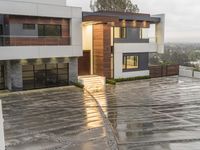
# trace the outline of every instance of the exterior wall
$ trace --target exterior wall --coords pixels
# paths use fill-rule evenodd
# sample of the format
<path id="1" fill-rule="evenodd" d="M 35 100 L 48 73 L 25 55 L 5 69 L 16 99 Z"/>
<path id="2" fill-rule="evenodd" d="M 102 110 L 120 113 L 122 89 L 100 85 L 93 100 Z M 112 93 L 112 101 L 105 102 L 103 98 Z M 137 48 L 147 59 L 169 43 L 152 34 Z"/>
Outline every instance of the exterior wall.
<path id="1" fill-rule="evenodd" d="M 62 42 L 56 46 L 49 46 L 52 45 L 47 43 L 48 46 L 34 46 L 34 44 L 31 46 L 10 46 L 0 47 L 0 60 L 5 60 L 26 59 L 42 58 L 61 57 L 75 57 L 82 56 L 82 36 L 80 36 L 81 32 L 82 14 L 81 8 L 63 6 L 55 5 L 40 4 L 34 3 L 20 2 L 14 1 L 0 0 L 0 14 L 4 14 L 15 15 L 24 16 L 24 15 L 28 16 L 43 17 L 70 19 L 70 24 L 71 28 L 70 31 L 71 41 L 71 45 L 69 46 L 63 46 Z M 6 35 L 9 35 L 9 32 L 6 32 Z M 10 30 L 6 29 L 4 30 L 8 31 Z M 24 44 L 23 42 L 22 45 Z"/>
<path id="2" fill-rule="evenodd" d="M 78 81 L 78 58 L 76 57 L 72 57 L 74 58 L 69 58 L 69 84 L 77 83 Z"/>
<path id="3" fill-rule="evenodd" d="M 4 40 L 6 40 L 5 45 L 8 46 L 13 46 L 40 45 L 70 45 L 70 20 L 68 19 L 53 18 L 43 17 L 39 17 L 21 16 L 7 16 L 9 23 L 9 33 L 11 37 Z M 61 25 L 61 37 L 38 37 L 38 24 L 44 24 L 57 25 Z M 23 28 L 23 24 L 34 24 L 36 28 L 35 30 L 24 30 Z"/>
<path id="4" fill-rule="evenodd" d="M 114 78 L 125 78 L 141 76 L 149 76 L 148 61 L 149 63 L 148 55 L 149 57 L 148 53 L 133 53 L 129 51 L 124 51 L 126 50 L 120 52 L 116 52 L 115 50 L 114 61 Z M 135 55 L 139 57 L 139 61 L 138 63 L 139 67 L 140 68 L 136 69 L 129 71 L 124 71 L 123 73 L 123 54 L 131 54 Z"/>
<path id="5" fill-rule="evenodd" d="M 10 90 L 22 90 L 23 88 L 22 72 L 22 66 L 19 62 L 13 61 L 7 61 L 6 66 L 6 87 Z"/>
<path id="6" fill-rule="evenodd" d="M 134 53 L 141 52 L 139 53 L 150 52 L 156 52 L 157 48 L 157 44 L 155 43 L 115 43 L 114 45 L 115 49 L 115 53 L 122 52 L 126 52 L 126 51 Z"/>
<path id="7" fill-rule="evenodd" d="M 32 59 L 43 58 L 62 57 L 75 57 L 82 56 L 82 46 L 11 46 L 9 47 L 0 47 L 0 60 L 7 60 L 26 59 Z"/>
<path id="8" fill-rule="evenodd" d="M 149 43 L 149 39 L 140 39 L 140 29 L 138 28 L 127 28 L 127 38 L 123 39 L 114 39 L 114 42 L 117 43 Z"/>
<path id="9" fill-rule="evenodd" d="M 157 37 L 156 41 L 158 46 L 157 48 L 157 52 L 160 53 L 164 53 L 164 48 L 165 34 L 165 15 L 163 14 L 159 14 L 161 15 L 154 15 L 154 17 L 156 17 L 160 18 L 160 23 L 157 23 L 156 26 L 156 39 Z"/>
<path id="10" fill-rule="evenodd" d="M 107 78 L 111 78 L 111 43 L 111 31 L 110 26 L 109 26 L 105 24 L 100 24 L 96 25 L 93 25 L 93 46 L 94 68 L 94 74 L 97 75 L 104 76 Z"/>
<path id="11" fill-rule="evenodd" d="M 66 0 L 41 0 L 43 1 L 39 0 L 6 0 L 9 1 L 15 1 L 22 2 L 35 3 L 46 4 L 57 5 L 66 6 Z"/>

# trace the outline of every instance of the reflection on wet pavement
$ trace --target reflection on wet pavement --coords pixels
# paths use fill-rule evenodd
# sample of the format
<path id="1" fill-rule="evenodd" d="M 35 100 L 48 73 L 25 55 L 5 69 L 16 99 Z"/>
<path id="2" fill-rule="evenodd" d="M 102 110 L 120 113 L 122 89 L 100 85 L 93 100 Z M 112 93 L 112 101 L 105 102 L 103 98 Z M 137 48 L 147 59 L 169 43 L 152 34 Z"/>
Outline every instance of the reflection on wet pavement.
<path id="1" fill-rule="evenodd" d="M 1 98 L 3 101 L 3 110 L 5 122 L 5 134 L 7 150 L 53 150 L 57 149 L 70 150 L 93 150 L 93 149 L 97 150 L 108 149 L 105 130 L 102 118 L 96 106 L 96 104 L 90 95 L 80 89 L 73 87 L 67 87 L 63 88 L 57 88 L 48 90 L 23 92 L 14 93 L 1 96 Z"/>
<path id="2" fill-rule="evenodd" d="M 68 87 L 26 92 L 11 93 L 0 97 L 3 101 L 3 108 L 5 123 L 5 131 L 7 150 L 53 150 L 57 149 L 66 150 L 106 150 L 110 149 L 110 133 L 113 133 L 120 150 L 199 150 L 200 144 L 200 80 L 186 78 L 168 77 L 166 78 L 161 78 L 145 80 L 120 83 L 115 86 L 111 85 L 107 85 L 96 90 L 89 89 L 90 94 L 86 91 L 73 87 Z M 101 111 L 99 111 L 98 102 L 101 107 Z M 112 132 L 107 132 L 109 127 Z M 93 99 L 95 98 L 98 103 Z"/>
<path id="3" fill-rule="evenodd" d="M 94 97 L 98 100 L 112 125 L 115 133 L 120 150 L 195 150 L 199 149 L 200 145 L 200 80 L 185 78 L 170 77 L 166 78 L 161 78 L 139 81 L 126 82 L 118 84 L 115 86 L 107 85 L 106 89 L 103 89 L 92 93 Z"/>

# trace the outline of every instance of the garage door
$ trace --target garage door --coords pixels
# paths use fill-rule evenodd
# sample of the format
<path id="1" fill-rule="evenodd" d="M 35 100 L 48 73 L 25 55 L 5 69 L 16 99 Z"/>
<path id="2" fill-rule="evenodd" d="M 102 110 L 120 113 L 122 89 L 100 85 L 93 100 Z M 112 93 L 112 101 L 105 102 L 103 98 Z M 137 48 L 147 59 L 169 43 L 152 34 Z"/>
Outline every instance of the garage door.
<path id="1" fill-rule="evenodd" d="M 23 68 L 23 86 L 25 90 L 34 89 L 45 88 L 49 87 L 64 86 L 69 84 L 68 75 L 68 65 L 67 63 L 65 64 L 50 64 L 32 65 L 24 65 Z"/>
<path id="2" fill-rule="evenodd" d="M 5 89 L 5 85 L 4 72 L 4 66 L 2 65 L 0 65 L 0 90 L 1 90 Z"/>

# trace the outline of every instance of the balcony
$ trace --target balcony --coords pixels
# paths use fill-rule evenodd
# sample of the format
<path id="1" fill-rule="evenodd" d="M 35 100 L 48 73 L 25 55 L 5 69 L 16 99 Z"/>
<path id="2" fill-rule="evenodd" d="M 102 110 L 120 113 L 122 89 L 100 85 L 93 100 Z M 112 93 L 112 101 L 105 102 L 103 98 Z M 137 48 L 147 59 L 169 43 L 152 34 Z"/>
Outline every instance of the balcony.
<path id="1" fill-rule="evenodd" d="M 0 36 L 0 46 L 56 46 L 61 45 L 59 46 L 71 45 L 71 37 L 67 36 L 57 37 L 59 36 L 38 36 L 10 36 L 2 35 L 4 36 Z"/>

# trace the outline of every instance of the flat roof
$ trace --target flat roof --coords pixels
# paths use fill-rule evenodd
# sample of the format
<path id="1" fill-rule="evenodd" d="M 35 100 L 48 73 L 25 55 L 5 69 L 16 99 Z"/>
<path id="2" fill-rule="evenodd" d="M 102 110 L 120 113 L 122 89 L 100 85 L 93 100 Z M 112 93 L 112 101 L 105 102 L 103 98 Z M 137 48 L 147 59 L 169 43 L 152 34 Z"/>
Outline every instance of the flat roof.
<path id="1" fill-rule="evenodd" d="M 95 18 L 93 17 L 102 18 L 110 18 L 111 22 L 114 18 L 115 21 L 116 19 L 120 20 L 135 21 L 133 20 L 140 21 L 146 21 L 154 23 L 158 23 L 160 22 L 160 18 L 158 17 L 151 17 L 151 15 L 149 14 L 138 13 L 122 12 L 106 11 L 100 11 L 96 12 L 83 12 L 83 21 L 97 21 L 95 20 L 91 20 Z"/>

